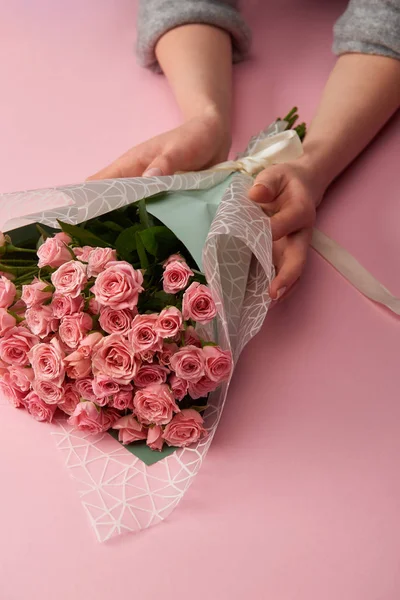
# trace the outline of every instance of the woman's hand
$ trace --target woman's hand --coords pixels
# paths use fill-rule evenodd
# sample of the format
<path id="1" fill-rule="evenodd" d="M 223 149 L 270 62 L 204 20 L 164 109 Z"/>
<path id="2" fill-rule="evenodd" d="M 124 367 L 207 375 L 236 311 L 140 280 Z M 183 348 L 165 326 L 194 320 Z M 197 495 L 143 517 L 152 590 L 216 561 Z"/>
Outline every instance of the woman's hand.
<path id="1" fill-rule="evenodd" d="M 272 234 L 274 242 L 273 249 L 273 258 L 277 273 L 270 287 L 270 294 L 273 300 L 277 300 L 287 293 L 300 276 L 304 267 L 316 217 L 316 209 L 323 195 L 323 190 L 319 188 L 314 177 L 306 164 L 306 159 L 302 158 L 292 163 L 271 166 L 260 173 L 249 193 L 250 199 L 260 204 L 270 219 Z"/>
<path id="2" fill-rule="evenodd" d="M 202 116 L 194 117 L 175 129 L 162 134 L 132 148 L 111 164 L 89 178 L 89 180 L 126 177 L 171 175 L 179 171 L 193 171 L 202 170 L 225 160 L 228 155 L 231 142 L 229 129 L 224 122 L 213 110 L 209 108 Z"/>

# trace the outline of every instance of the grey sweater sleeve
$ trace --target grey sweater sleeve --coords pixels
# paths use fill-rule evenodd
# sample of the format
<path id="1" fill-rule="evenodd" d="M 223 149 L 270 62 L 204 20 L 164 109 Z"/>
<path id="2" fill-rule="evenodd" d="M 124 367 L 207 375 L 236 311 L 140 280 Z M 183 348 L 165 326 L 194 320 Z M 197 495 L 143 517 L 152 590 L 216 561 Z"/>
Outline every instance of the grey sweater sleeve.
<path id="1" fill-rule="evenodd" d="M 248 52 L 251 38 L 250 31 L 239 13 L 236 0 L 140 0 L 138 18 L 138 26 L 137 53 L 141 65 L 160 71 L 155 54 L 155 47 L 160 37 L 168 31 L 176 27 L 187 24 L 196 23 L 208 24 L 225 30 L 231 35 L 233 47 L 233 61 L 240 61 Z"/>
<path id="2" fill-rule="evenodd" d="M 400 59 L 400 0 L 350 0 L 347 9 L 334 25 L 334 39 L 333 50 L 335 54 L 354 53 L 354 52 L 381 55 Z"/>

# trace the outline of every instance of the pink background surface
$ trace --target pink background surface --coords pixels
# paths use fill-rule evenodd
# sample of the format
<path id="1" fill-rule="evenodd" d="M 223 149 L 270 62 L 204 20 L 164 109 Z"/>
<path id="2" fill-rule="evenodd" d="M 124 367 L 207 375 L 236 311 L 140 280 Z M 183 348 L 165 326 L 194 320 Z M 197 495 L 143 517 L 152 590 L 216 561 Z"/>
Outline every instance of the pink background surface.
<path id="1" fill-rule="evenodd" d="M 0 439 L 0 599 L 76 600 L 127 597 L 178 599 L 337 600 L 395 600 L 400 594 L 400 483 L 398 470 L 400 407 L 398 393 L 399 321 L 364 299 L 313 252 L 297 292 L 270 314 L 260 336 L 246 349 L 236 372 L 224 416 L 204 466 L 181 505 L 164 524 L 140 534 L 121 537 L 101 546 L 96 542 L 76 491 L 45 427 L 7 406 L 0 406 L 3 427 Z M 0 192 L 80 181 L 135 143 L 178 123 L 179 115 L 164 80 L 137 67 L 133 53 L 135 3 L 130 0 L 105 1 L 0 0 Z M 332 23 L 344 7 L 343 2 L 281 0 L 277 3 L 247 2 L 246 13 L 255 33 L 254 59 L 236 68 L 236 102 L 234 150 L 242 149 L 250 135 L 297 102 L 303 118 L 309 121 L 334 58 L 330 52 Z M 400 295 L 399 256 L 398 146 L 400 121 L 398 117 L 330 191 L 319 214 L 319 227 L 353 252 L 391 290 Z"/>

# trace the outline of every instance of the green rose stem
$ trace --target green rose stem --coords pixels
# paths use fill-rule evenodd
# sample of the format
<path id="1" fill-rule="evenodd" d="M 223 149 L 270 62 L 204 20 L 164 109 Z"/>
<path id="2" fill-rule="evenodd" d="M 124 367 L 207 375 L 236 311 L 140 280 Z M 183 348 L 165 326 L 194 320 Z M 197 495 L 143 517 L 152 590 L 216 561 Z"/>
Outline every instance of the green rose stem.
<path id="1" fill-rule="evenodd" d="M 16 247 L 12 244 L 7 244 L 6 247 L 6 254 L 15 252 L 16 253 L 22 253 L 37 254 L 37 249 L 23 248 Z"/>
<path id="2" fill-rule="evenodd" d="M 13 266 L 5 264 L 0 261 L 0 271 L 1 271 L 15 275 L 17 278 L 24 277 L 32 273 L 38 273 L 38 267 L 28 266 Z"/>
<path id="3" fill-rule="evenodd" d="M 2 258 L 1 260 L 2 264 L 5 264 L 9 266 L 27 266 L 32 267 L 38 263 L 35 259 L 20 259 L 6 258 Z"/>
<path id="4" fill-rule="evenodd" d="M 17 278 L 13 281 L 15 285 L 20 285 L 23 283 L 31 283 L 34 277 L 38 275 L 39 274 L 39 270 L 40 269 L 36 268 L 34 269 L 29 271 L 25 271 L 24 273 L 17 274 Z M 1 264 L 0 266 L 0 271 L 1 269 Z"/>

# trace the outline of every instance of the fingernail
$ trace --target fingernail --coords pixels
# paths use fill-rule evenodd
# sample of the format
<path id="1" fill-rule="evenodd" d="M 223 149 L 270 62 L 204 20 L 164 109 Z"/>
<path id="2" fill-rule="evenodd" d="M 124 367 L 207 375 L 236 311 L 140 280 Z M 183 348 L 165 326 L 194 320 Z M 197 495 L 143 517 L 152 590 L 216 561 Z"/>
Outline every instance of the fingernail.
<path id="1" fill-rule="evenodd" d="M 265 184 L 258 182 L 259 183 L 254 183 L 252 187 L 254 188 L 257 187 L 262 186 L 263 188 L 268 190 L 269 189 Z"/>
<path id="2" fill-rule="evenodd" d="M 283 296 L 287 289 L 287 287 L 283 287 L 278 290 L 276 300 L 278 300 Z"/>
<path id="3" fill-rule="evenodd" d="M 149 169 L 143 173 L 143 177 L 148 177 L 163 176 L 163 173 L 161 169 L 159 168 L 151 168 Z"/>

